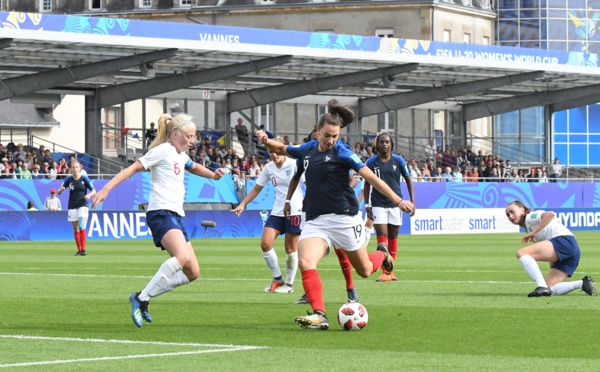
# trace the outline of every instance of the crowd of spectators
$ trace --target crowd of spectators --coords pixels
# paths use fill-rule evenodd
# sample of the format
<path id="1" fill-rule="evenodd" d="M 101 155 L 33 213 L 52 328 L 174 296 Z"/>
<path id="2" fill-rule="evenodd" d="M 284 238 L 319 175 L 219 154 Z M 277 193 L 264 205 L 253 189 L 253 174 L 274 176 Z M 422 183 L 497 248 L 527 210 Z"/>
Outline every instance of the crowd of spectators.
<path id="1" fill-rule="evenodd" d="M 38 148 L 28 146 L 26 147 L 20 143 L 16 145 L 11 142 L 5 146 L 0 143 L 0 179 L 23 179 L 27 180 L 36 179 L 65 179 L 70 173 L 70 164 L 77 160 L 74 155 L 69 155 L 69 161 L 64 157 L 57 159 L 52 155 L 50 150 L 43 145 Z"/>

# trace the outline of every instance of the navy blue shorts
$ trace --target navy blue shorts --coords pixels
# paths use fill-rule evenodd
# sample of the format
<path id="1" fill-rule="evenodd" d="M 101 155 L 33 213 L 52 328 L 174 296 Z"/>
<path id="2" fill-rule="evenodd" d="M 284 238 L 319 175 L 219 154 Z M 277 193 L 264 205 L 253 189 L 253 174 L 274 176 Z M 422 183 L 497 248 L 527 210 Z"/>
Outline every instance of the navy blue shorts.
<path id="1" fill-rule="evenodd" d="M 280 235 L 284 233 L 296 233 L 298 234 L 302 231 L 300 230 L 301 216 L 299 215 L 294 215 L 289 218 L 282 217 L 270 215 L 265 223 L 265 227 L 269 227 L 274 229 L 278 231 Z"/>
<path id="2" fill-rule="evenodd" d="M 176 213 L 169 210 L 154 210 L 146 212 L 146 221 L 149 229 L 151 230 L 155 246 L 165 250 L 161 243 L 161 241 L 164 236 L 169 230 L 174 229 L 181 230 L 187 242 L 189 242 L 189 238 L 183 224 L 181 216 Z"/>
<path id="3" fill-rule="evenodd" d="M 575 237 L 570 235 L 556 237 L 549 240 L 552 244 L 559 259 L 551 267 L 566 273 L 570 278 L 578 266 L 580 259 L 580 249 L 577 241 Z"/>

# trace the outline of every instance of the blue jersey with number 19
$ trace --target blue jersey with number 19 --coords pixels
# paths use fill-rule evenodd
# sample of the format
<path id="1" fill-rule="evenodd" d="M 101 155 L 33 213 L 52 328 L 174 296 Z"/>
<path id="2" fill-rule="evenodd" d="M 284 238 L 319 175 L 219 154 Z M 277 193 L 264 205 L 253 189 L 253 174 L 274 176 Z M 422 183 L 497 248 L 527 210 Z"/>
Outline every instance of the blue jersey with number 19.
<path id="1" fill-rule="evenodd" d="M 348 174 L 350 169 L 357 171 L 365 165 L 345 142 L 338 140 L 333 148 L 324 152 L 318 151 L 318 140 L 313 140 L 305 144 L 297 146 L 288 146 L 287 151 L 291 156 L 299 160 L 297 174 L 305 173 L 306 196 L 304 200 L 303 209 L 306 213 L 306 222 L 326 214 L 341 214 L 355 216 L 358 212 L 358 202 L 354 190 L 350 187 Z"/>

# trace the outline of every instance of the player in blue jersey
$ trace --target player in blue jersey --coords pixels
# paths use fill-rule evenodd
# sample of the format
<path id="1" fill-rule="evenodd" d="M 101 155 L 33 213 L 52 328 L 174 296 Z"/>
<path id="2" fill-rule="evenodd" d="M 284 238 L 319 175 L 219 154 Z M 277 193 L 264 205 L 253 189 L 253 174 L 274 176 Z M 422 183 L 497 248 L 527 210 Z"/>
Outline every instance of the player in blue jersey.
<path id="1" fill-rule="evenodd" d="M 77 248 L 76 256 L 86 256 L 86 228 L 89 212 L 88 201 L 96 192 L 91 182 L 87 176 L 81 174 L 82 167 L 79 162 L 75 161 L 71 163 L 71 174 L 64 181 L 61 187 L 57 192 L 60 196 L 67 188 L 70 190 L 68 205 L 68 219 L 71 223 L 73 227 L 75 240 Z M 90 190 L 89 194 L 86 190 Z"/>
<path id="2" fill-rule="evenodd" d="M 402 217 L 399 210 L 390 199 L 377 190 L 371 190 L 370 182 L 365 182 L 364 191 L 366 212 L 369 218 L 373 219 L 377 237 L 378 244 L 384 244 L 392 256 L 396 260 L 398 245 L 398 235 L 399 229 L 402 224 Z M 367 160 L 366 165 L 374 172 L 376 176 L 384 182 L 393 190 L 395 194 L 402 198 L 401 185 L 401 177 L 405 179 L 411 202 L 414 206 L 415 202 L 413 186 L 405 160 L 400 156 L 392 153 L 394 145 L 391 136 L 387 133 L 380 133 L 376 139 L 376 146 L 378 154 Z M 397 281 L 393 271 L 382 269 L 382 273 L 377 280 L 377 282 Z M 411 216 L 415 214 L 415 208 L 412 209 Z"/>
<path id="3" fill-rule="evenodd" d="M 527 273 L 537 284 L 537 288 L 527 295 L 530 297 L 535 297 L 567 294 L 576 289 L 581 289 L 590 296 L 595 296 L 596 292 L 592 278 L 588 275 L 579 280 L 565 282 L 566 278 L 572 276 L 579 264 L 580 258 L 580 249 L 577 241 L 571 231 L 557 220 L 554 212 L 540 210 L 534 211 L 526 207 L 522 202 L 515 200 L 507 205 L 505 211 L 510 222 L 524 228 L 527 234 L 522 238 L 522 243 L 534 243 L 521 249 L 517 253 L 517 257 Z M 551 268 L 545 279 L 538 265 L 537 261 L 549 262 Z"/>
<path id="4" fill-rule="evenodd" d="M 173 118 L 165 113 L 159 118 L 157 135 L 146 154 L 130 166 L 119 173 L 100 190 L 92 199 L 92 206 L 97 207 L 108 195 L 113 188 L 136 173 L 146 169 L 150 170 L 151 188 L 146 216 L 147 224 L 152 233 L 155 246 L 167 251 L 171 257 L 162 264 L 157 272 L 143 290 L 128 297 L 132 305 L 131 316 L 136 326 L 141 327 L 144 320 L 151 323 L 152 319 L 148 311 L 149 299 L 172 290 L 179 286 L 187 284 L 199 277 L 199 265 L 182 220 L 185 215 L 183 208 L 185 191 L 184 170 L 196 175 L 216 180 L 220 179 L 224 173 L 221 167 L 214 172 L 191 160 L 188 153 L 194 142 L 196 127 L 189 115 L 181 114 Z"/>
<path id="5" fill-rule="evenodd" d="M 271 150 L 279 155 L 289 155 L 300 160 L 301 168 L 297 172 L 305 174 L 306 193 L 303 206 L 306 215 L 299 242 L 299 264 L 304 289 L 314 314 L 296 317 L 295 321 L 303 328 L 320 329 L 328 329 L 329 322 L 326 316 L 323 295 L 323 285 L 317 270 L 317 265 L 323 257 L 329 253 L 330 247 L 342 247 L 357 273 L 362 277 L 368 277 L 382 266 L 391 272 L 394 262 L 384 246 L 376 252 L 368 253 L 364 244 L 364 224 L 360 214 L 356 196 L 349 183 L 349 171 L 353 169 L 407 213 L 412 212 L 412 203 L 399 197 L 365 165 L 346 143 L 339 140 L 340 129 L 354 121 L 354 113 L 334 100 L 328 102 L 328 112 L 321 117 L 317 126 L 317 139 L 298 146 L 287 146 L 269 139 L 263 131 L 257 131 L 257 138 Z"/>

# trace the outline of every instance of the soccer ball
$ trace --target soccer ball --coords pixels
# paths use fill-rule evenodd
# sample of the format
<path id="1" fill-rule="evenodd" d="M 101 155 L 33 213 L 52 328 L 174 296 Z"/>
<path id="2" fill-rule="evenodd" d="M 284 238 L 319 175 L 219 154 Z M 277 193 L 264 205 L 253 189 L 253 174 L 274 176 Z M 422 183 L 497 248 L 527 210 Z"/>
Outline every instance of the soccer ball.
<path id="1" fill-rule="evenodd" d="M 368 315 L 367 311 L 365 307 L 359 303 L 355 302 L 349 302 L 343 305 L 342 305 L 338 312 L 338 322 L 343 329 L 347 331 L 354 330 L 361 330 L 367 325 L 368 321 Z"/>

